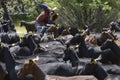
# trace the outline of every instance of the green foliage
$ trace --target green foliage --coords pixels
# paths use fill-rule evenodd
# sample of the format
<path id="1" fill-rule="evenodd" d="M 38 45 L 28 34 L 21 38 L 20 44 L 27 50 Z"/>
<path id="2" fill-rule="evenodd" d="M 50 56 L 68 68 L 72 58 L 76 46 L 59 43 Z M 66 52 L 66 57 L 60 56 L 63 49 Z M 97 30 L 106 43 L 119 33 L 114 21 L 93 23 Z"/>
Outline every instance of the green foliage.
<path id="1" fill-rule="evenodd" d="M 120 11 L 119 13 L 120 7 L 120 0 L 8 0 L 6 4 L 10 14 L 13 17 L 15 21 L 19 20 L 23 20 L 30 21 L 35 19 L 41 11 L 40 5 L 41 3 L 45 3 L 51 8 L 55 7 L 55 6 L 59 8 L 59 16 L 57 20 L 56 21 L 57 24 L 64 25 L 66 26 L 69 25 L 72 27 L 78 27 L 82 28 L 84 25 L 88 25 L 89 26 L 91 30 L 95 30 L 96 31 L 102 29 L 102 27 L 104 27 L 112 21 L 115 21 L 120 20 Z M 2 8 L 0 6 L 0 14 L 4 13 L 3 12 Z"/>
<path id="2" fill-rule="evenodd" d="M 85 25 L 87 25 L 91 28 L 90 29 L 94 30 L 93 29 L 101 31 L 99 30 L 103 28 L 101 27 L 104 27 L 112 21 L 115 20 L 117 20 L 118 16 L 117 14 L 120 13 L 117 10 L 117 8 L 113 9 L 115 8 L 109 4 L 112 3 L 108 0 L 79 0 L 81 1 L 77 0 L 61 0 L 60 2 L 59 0 L 62 10 L 61 8 L 62 13 L 61 11 L 61 16 L 63 15 L 65 16 L 61 17 L 61 20 L 63 24 L 71 25 L 71 26 L 75 27 L 77 26 L 81 28 Z M 115 1 L 111 0 L 115 3 L 116 5 Z"/>

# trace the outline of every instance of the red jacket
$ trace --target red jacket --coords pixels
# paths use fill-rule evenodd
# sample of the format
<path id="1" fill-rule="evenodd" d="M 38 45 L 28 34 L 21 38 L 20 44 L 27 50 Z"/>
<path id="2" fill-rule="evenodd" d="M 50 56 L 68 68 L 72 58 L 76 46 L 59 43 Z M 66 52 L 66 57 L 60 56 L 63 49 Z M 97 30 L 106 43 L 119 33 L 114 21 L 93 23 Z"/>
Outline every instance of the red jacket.
<path id="1" fill-rule="evenodd" d="M 37 21 L 43 26 L 47 24 L 48 22 L 49 14 L 50 10 L 48 9 L 44 9 L 44 11 L 42 11 L 36 19 L 36 21 Z"/>

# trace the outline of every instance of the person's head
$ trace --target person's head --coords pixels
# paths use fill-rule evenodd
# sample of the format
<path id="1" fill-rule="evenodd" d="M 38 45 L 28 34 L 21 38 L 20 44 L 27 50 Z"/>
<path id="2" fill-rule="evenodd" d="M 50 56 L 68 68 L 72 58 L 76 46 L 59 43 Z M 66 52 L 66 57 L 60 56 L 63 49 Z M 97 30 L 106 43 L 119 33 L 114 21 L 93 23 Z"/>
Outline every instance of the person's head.
<path id="1" fill-rule="evenodd" d="M 45 4 L 44 3 L 40 5 L 42 9 L 45 9 L 43 10 L 48 9 L 50 8 Z"/>

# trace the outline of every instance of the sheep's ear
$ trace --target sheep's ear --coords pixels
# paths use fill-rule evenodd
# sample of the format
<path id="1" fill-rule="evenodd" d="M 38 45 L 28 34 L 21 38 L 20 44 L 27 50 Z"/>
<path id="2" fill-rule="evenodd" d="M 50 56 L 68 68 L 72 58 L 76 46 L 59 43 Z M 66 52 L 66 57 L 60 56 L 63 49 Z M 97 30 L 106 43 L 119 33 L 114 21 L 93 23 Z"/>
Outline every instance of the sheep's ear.
<path id="1" fill-rule="evenodd" d="M 117 40 L 112 40 L 112 42 L 115 42 Z"/>
<path id="2" fill-rule="evenodd" d="M 31 60 L 34 61 L 35 61 L 35 62 L 39 60 L 39 56 L 35 56 L 37 57 Z"/>
<path id="3" fill-rule="evenodd" d="M 94 58 L 92 58 L 91 61 L 92 64 L 96 64 L 96 62 Z"/>
<path id="4" fill-rule="evenodd" d="M 2 46 L 0 42 L 0 49 L 4 47 Z"/>
<path id="5" fill-rule="evenodd" d="M 23 39 L 23 37 L 20 37 L 20 39 Z"/>
<path id="6" fill-rule="evenodd" d="M 29 62 L 30 64 L 33 63 L 33 60 L 30 59 Z"/>
<path id="7" fill-rule="evenodd" d="M 107 41 L 115 42 L 114 41 L 114 39 L 107 39 Z"/>

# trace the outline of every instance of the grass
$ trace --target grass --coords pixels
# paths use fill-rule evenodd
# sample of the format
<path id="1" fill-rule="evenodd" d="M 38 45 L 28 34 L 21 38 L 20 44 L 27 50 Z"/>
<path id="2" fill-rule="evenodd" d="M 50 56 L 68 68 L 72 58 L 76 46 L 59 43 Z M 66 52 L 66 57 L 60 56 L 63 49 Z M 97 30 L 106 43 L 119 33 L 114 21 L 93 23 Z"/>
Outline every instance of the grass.
<path id="1" fill-rule="evenodd" d="M 17 32 L 20 37 L 21 37 L 25 36 L 23 35 L 27 33 L 25 27 L 20 27 L 19 25 L 15 25 L 15 28 Z"/>

